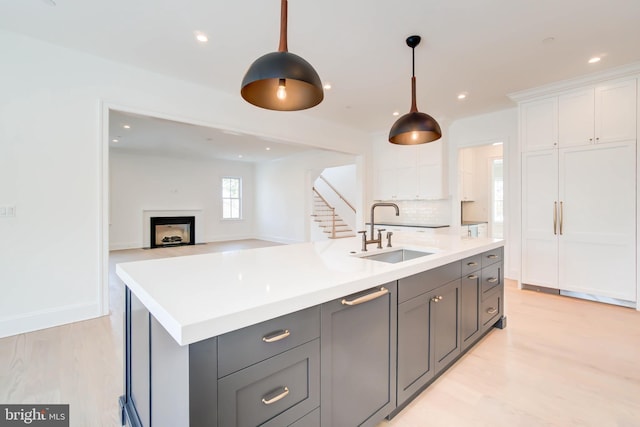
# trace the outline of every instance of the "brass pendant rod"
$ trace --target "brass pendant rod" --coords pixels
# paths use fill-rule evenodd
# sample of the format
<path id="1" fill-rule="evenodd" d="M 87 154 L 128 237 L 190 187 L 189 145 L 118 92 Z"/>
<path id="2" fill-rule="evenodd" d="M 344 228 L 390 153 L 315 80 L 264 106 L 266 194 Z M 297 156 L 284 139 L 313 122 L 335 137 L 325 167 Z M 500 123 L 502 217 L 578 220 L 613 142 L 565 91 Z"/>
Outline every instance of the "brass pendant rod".
<path id="1" fill-rule="evenodd" d="M 416 77 L 412 75 L 411 84 L 412 86 L 411 91 L 411 95 L 412 99 L 411 104 L 410 113 L 418 112 L 418 111 L 416 103 Z"/>
<path id="2" fill-rule="evenodd" d="M 281 0 L 281 17 L 280 36 L 278 52 L 288 52 L 287 37 L 287 14 L 288 4 L 287 0 Z"/>

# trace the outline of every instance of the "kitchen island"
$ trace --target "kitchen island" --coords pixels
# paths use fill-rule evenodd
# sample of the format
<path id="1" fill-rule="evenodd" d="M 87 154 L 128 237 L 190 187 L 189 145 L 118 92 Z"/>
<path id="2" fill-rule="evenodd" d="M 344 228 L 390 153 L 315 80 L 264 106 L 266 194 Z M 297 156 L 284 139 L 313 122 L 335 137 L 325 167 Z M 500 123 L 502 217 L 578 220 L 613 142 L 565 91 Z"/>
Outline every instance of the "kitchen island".
<path id="1" fill-rule="evenodd" d="M 125 394 L 121 399 L 124 423 L 135 426 L 302 426 L 372 425 L 397 412 L 495 324 L 504 325 L 502 249 L 503 241 L 491 239 L 461 239 L 446 235 L 423 235 L 407 232 L 394 242 L 394 247 L 360 252 L 361 240 L 355 238 L 119 264 L 116 272 L 126 284 L 125 318 Z M 383 262 L 362 257 L 403 248 L 423 256 L 396 263 Z"/>

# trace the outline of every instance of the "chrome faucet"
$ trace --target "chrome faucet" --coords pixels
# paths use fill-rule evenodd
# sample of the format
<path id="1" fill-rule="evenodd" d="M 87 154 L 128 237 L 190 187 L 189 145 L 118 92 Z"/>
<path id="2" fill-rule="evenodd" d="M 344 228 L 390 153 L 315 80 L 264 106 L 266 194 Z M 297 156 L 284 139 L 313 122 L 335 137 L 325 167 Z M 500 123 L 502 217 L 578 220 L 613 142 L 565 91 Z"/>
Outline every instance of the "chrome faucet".
<path id="1" fill-rule="evenodd" d="M 374 203 L 371 208 L 371 224 L 370 239 L 367 240 L 366 231 L 359 231 L 362 235 L 362 251 L 367 251 L 367 244 L 373 243 L 377 243 L 377 248 L 382 250 L 382 233 L 386 229 L 378 229 L 378 235 L 377 239 L 374 239 L 374 235 L 375 231 L 374 228 L 375 224 L 374 215 L 375 208 L 381 206 L 391 207 L 395 208 L 396 216 L 399 216 L 399 207 L 394 203 L 384 202 L 379 203 Z M 391 235 L 394 233 L 389 232 L 387 235 L 388 242 L 387 247 L 391 247 Z"/>

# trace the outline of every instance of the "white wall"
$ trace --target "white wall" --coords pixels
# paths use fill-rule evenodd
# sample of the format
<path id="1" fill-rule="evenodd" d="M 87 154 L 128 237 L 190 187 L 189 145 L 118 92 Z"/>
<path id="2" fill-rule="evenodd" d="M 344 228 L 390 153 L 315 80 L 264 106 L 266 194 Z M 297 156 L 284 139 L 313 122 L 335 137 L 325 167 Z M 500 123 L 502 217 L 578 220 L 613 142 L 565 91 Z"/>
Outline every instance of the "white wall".
<path id="1" fill-rule="evenodd" d="M 307 145 L 358 153 L 368 141 L 368 136 L 354 129 L 311 118 L 303 112 L 285 114 L 256 108 L 243 101 L 238 93 L 229 94 L 99 58 L 5 31 L 0 32 L 0 205 L 16 205 L 17 217 L 0 220 L 0 292 L 0 337 L 107 314 L 106 266 L 108 243 L 107 206 L 108 183 L 107 116 L 103 106 L 114 106 L 121 110 L 207 126 L 235 130 Z"/>
<path id="2" fill-rule="evenodd" d="M 494 142 L 503 142 L 505 194 L 505 276 L 512 278 L 519 278 L 520 260 L 520 163 L 518 151 L 518 115 L 516 107 L 492 113 L 461 119 L 453 122 L 449 129 L 449 165 L 458 165 L 458 152 L 460 148 L 490 144 Z M 450 187 L 452 194 L 452 224 L 458 224 L 460 217 L 460 206 L 459 202 L 457 168 L 451 167 L 449 173 Z"/>
<path id="3" fill-rule="evenodd" d="M 245 162 L 216 160 L 181 159 L 128 153 L 122 150 L 112 149 L 110 153 L 110 218 L 109 239 L 110 249 L 121 249 L 149 247 L 149 240 L 143 238 L 147 225 L 143 223 L 143 210 L 169 211 L 190 210 L 202 210 L 202 223 L 196 223 L 196 243 L 226 240 L 252 238 L 254 234 L 254 164 Z M 221 193 L 220 179 L 225 176 L 241 177 L 243 183 L 242 220 L 222 220 Z"/>
<path id="4" fill-rule="evenodd" d="M 312 188 L 313 182 L 325 168 L 354 163 L 356 158 L 352 155 L 326 151 L 315 150 L 309 152 L 305 152 L 282 159 L 256 165 L 256 206 L 260 207 L 256 215 L 256 228 L 257 236 L 262 239 L 285 243 L 305 242 L 311 239 L 310 232 Z"/>

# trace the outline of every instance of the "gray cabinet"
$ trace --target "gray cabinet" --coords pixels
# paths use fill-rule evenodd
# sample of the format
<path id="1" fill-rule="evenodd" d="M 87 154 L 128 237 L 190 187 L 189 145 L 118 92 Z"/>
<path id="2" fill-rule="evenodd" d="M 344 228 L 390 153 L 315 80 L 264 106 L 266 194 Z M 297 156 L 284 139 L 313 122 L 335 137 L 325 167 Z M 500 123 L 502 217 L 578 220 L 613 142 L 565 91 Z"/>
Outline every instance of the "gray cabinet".
<path id="1" fill-rule="evenodd" d="M 398 351 L 397 402 L 401 404 L 422 388 L 443 368 L 456 358 L 460 351 L 460 281 L 461 265 L 459 261 L 399 280 L 398 284 L 400 297 L 414 296 L 401 302 L 398 307 Z"/>
<path id="2" fill-rule="evenodd" d="M 460 278 L 437 289 L 430 294 L 429 300 L 432 306 L 431 312 L 430 327 L 434 342 L 433 348 L 434 352 L 434 359 L 435 375 L 451 363 L 460 353 Z"/>
<path id="3" fill-rule="evenodd" d="M 476 341 L 480 337 L 481 329 L 480 309 L 481 297 L 480 285 L 481 255 L 477 255 L 466 259 L 462 261 L 462 271 L 463 275 L 461 279 L 460 303 L 461 321 L 460 325 L 461 347 L 463 351 Z"/>
<path id="4" fill-rule="evenodd" d="M 374 426 L 395 408 L 396 360 L 396 330 L 397 286 L 395 281 L 372 289 L 323 304 L 321 310 L 321 380 L 322 384 L 321 399 L 321 422 L 324 427 L 355 426 Z"/>

